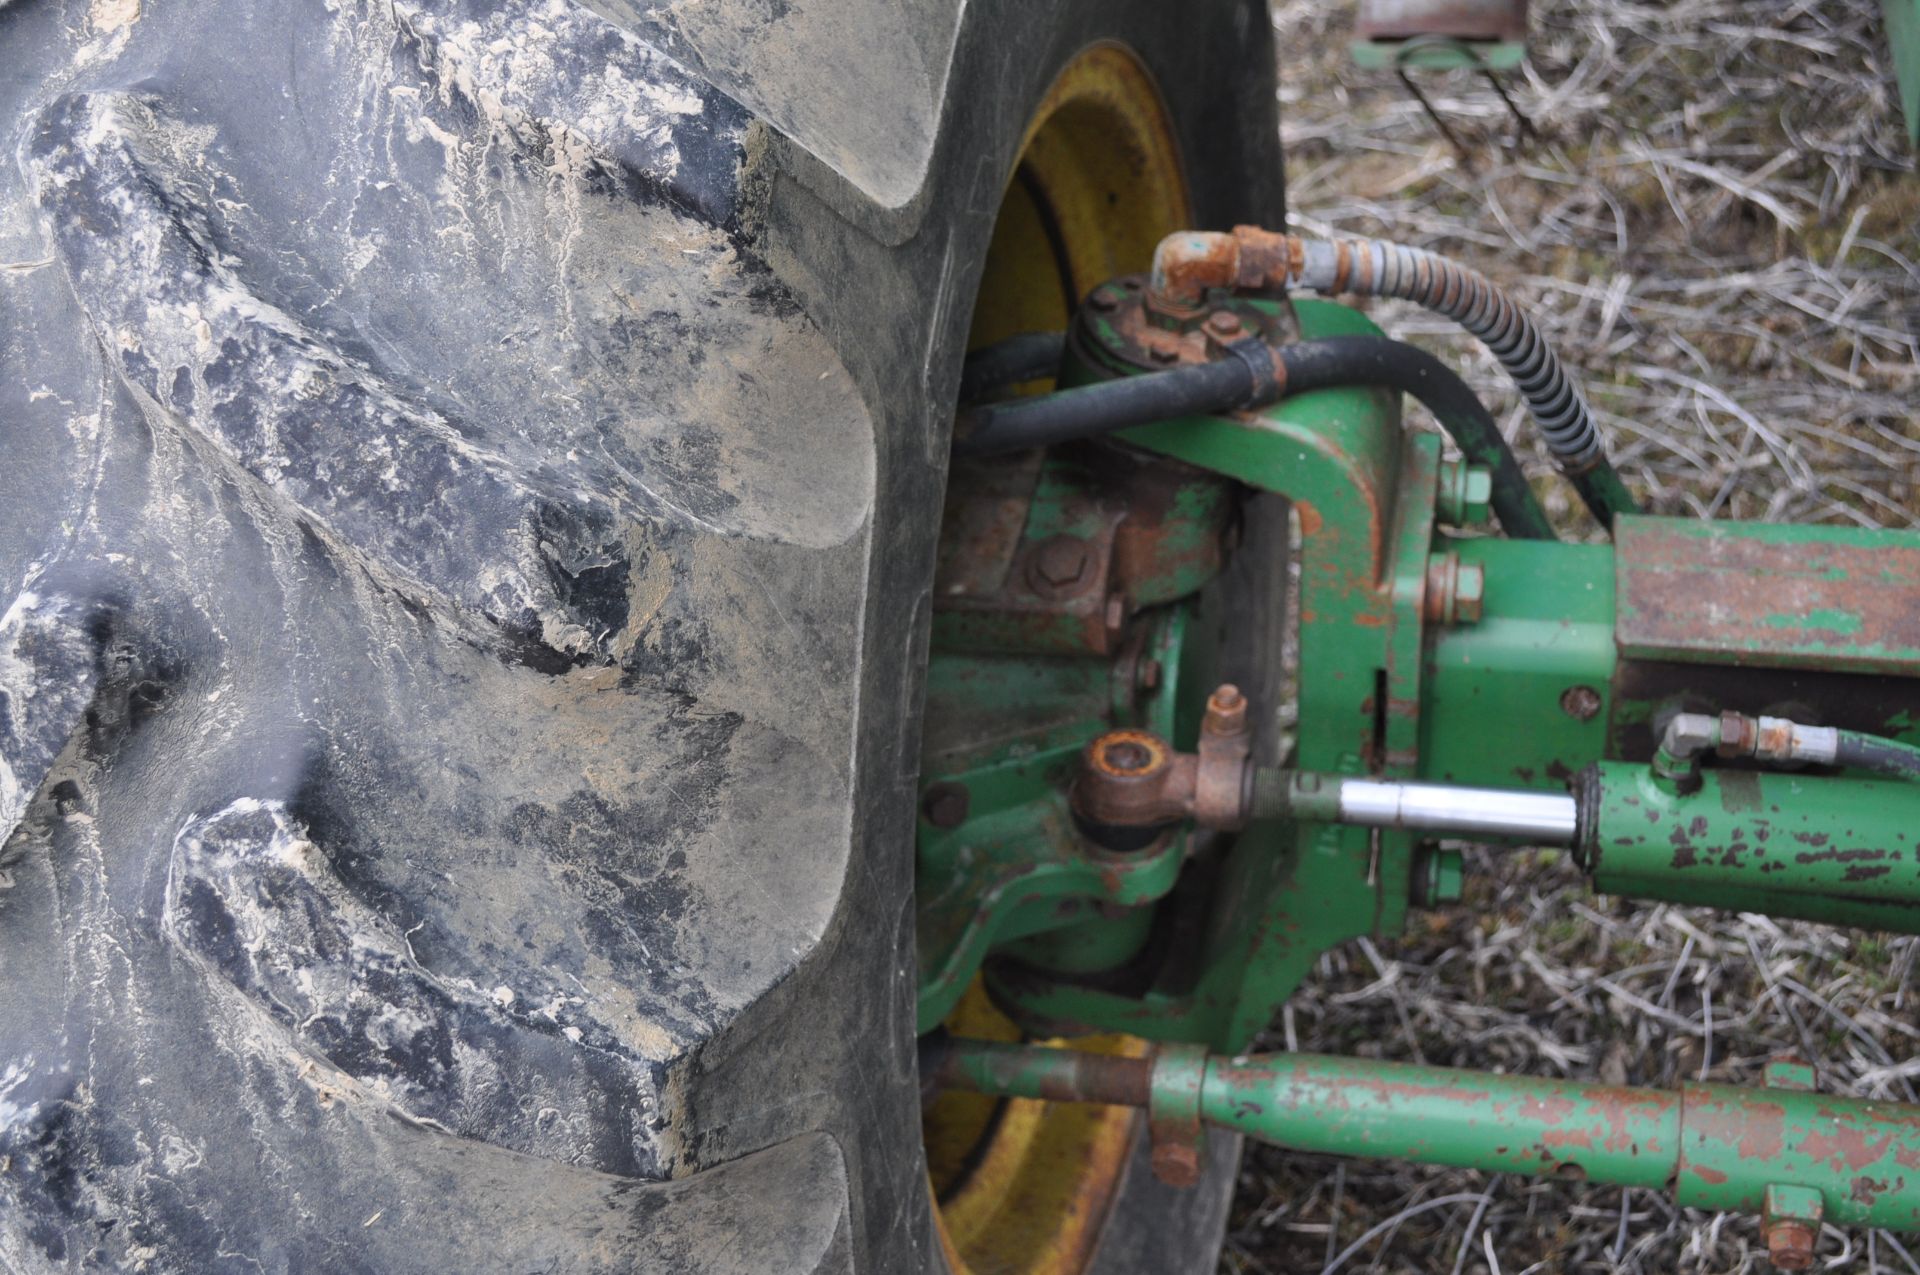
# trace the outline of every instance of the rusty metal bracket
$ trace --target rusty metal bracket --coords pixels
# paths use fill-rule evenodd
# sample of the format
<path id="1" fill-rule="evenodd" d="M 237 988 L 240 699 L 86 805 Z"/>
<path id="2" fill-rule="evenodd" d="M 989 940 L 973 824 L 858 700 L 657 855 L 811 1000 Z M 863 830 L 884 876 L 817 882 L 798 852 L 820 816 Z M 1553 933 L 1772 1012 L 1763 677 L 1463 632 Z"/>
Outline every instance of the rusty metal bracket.
<path id="1" fill-rule="evenodd" d="M 1202 1113 L 1202 1096 L 1208 1058 L 1204 1045 L 1168 1044 L 1157 1049 L 1152 1066 L 1148 1111 L 1152 1170 L 1161 1182 L 1179 1189 L 1191 1188 L 1199 1181 L 1206 1134 Z"/>
<path id="2" fill-rule="evenodd" d="M 1229 831 L 1245 824 L 1249 804 L 1248 763 L 1252 746 L 1245 697 L 1230 683 L 1212 692 L 1202 721 L 1197 753 L 1177 753 L 1158 735 L 1139 729 L 1112 730 L 1091 741 L 1083 752 L 1083 766 L 1071 790 L 1071 805 L 1082 829 L 1092 838 L 1114 849 L 1132 849 L 1140 838 L 1183 818 L 1191 818 L 1202 827 Z"/>

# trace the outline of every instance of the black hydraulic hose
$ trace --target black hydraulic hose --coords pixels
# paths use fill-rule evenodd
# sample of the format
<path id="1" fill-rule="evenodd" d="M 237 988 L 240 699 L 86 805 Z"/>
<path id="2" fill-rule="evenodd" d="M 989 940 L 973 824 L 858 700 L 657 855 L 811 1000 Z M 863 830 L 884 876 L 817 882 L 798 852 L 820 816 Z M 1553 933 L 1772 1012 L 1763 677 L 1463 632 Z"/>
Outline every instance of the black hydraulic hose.
<path id="1" fill-rule="evenodd" d="M 965 360 L 959 390 L 959 400 L 962 404 L 979 402 L 1008 387 L 1028 381 L 1053 378 L 1058 374 L 1067 338 L 1064 332 L 1027 332 L 1010 337 L 970 353 Z"/>
<path id="2" fill-rule="evenodd" d="M 1010 400 L 963 409 L 956 423 L 954 451 L 959 454 L 982 454 L 1042 447 L 1159 421 L 1229 411 L 1274 400 L 1273 358 L 1257 339 L 1236 344 L 1242 355 L 1155 372 L 1117 378 L 1050 394 Z"/>
<path id="3" fill-rule="evenodd" d="M 1301 285 L 1327 295 L 1347 293 L 1407 299 L 1453 319 L 1481 341 L 1512 377 L 1555 460 L 1599 522 L 1610 529 L 1615 514 L 1637 512 L 1637 505 L 1605 457 L 1592 415 L 1579 388 L 1537 326 L 1513 300 L 1480 273 L 1428 251 L 1380 240 L 1315 240 L 1242 226 L 1230 233 L 1182 231 L 1165 238 L 1156 250 L 1150 294 L 1164 304 L 1187 308 L 1199 307 L 1208 288 L 1287 288 Z"/>
<path id="4" fill-rule="evenodd" d="M 1886 776 L 1908 780 L 1920 780 L 1920 748 L 1894 740 L 1854 731 L 1840 730 L 1837 734 L 1835 761 L 1838 765 L 1866 770 Z"/>
<path id="5" fill-rule="evenodd" d="M 1334 387 L 1383 386 L 1409 395 L 1428 408 L 1469 462 L 1487 468 L 1492 476 L 1492 506 L 1507 536 L 1519 539 L 1554 539 L 1554 531 L 1494 419 L 1472 389 L 1440 359 L 1418 346 L 1377 336 L 1344 336 L 1305 341 L 1278 348 L 1287 394 Z"/>
<path id="6" fill-rule="evenodd" d="M 1418 347 L 1382 337 L 1354 336 L 1304 341 L 1270 350 L 1253 339 L 1229 347 L 1240 356 L 1116 379 L 1061 392 L 976 407 L 963 411 L 956 427 L 956 453 L 977 454 L 1041 447 L 1183 416 L 1211 414 L 1272 402 L 1281 395 L 1333 387 L 1382 386 L 1408 394 L 1428 407 L 1471 462 L 1488 467 L 1493 476 L 1493 508 L 1510 538 L 1551 539 L 1554 533 L 1497 426 L 1471 389 L 1438 359 Z"/>

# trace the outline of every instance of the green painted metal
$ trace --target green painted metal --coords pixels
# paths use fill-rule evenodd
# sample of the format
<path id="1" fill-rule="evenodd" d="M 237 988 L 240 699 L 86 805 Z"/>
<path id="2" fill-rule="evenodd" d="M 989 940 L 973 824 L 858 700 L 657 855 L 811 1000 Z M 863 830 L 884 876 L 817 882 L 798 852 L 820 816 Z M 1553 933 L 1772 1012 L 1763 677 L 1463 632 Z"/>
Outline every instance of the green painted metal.
<path id="1" fill-rule="evenodd" d="M 1465 889 L 1465 860 L 1460 850 L 1447 848 L 1425 848 L 1417 855 L 1414 882 L 1415 902 L 1430 907 L 1458 902 L 1463 897 Z"/>
<path id="2" fill-rule="evenodd" d="M 1535 1175 L 1563 1172 L 1622 1186 L 1662 1188 L 1672 1173 L 1681 1142 L 1680 1102 L 1676 1094 L 1297 1053 L 1221 1063 L 1209 1068 L 1202 1104 L 1207 1120 L 1295 1150 L 1406 1160 Z"/>
<path id="3" fill-rule="evenodd" d="M 1615 525 L 1618 646 L 1623 657 L 1920 677 L 1920 533 L 1852 527 L 1710 522 L 1623 515 Z"/>
<path id="4" fill-rule="evenodd" d="M 1746 908 L 1831 923 L 1920 933 L 1920 789 L 1910 783 L 1707 768 L 1698 776 L 1699 790 L 1682 794 L 1643 764 L 1608 762 L 1597 765 L 1583 781 L 1589 833 L 1582 854 L 1597 887 L 1607 893 Z"/>
<path id="5" fill-rule="evenodd" d="M 1677 1093 L 1310 1055 L 1280 1055 L 1262 1059 L 1218 1060 L 1209 1065 L 1202 1107 L 1209 1122 L 1296 1150 L 1374 1158 L 1395 1158 L 1497 1172 L 1571 1176 L 1612 1185 L 1670 1190 L 1683 1207 L 1759 1211 L 1771 1185 L 1788 1184 L 1819 1191 L 1829 1220 L 1910 1230 L 1920 1227 L 1920 1108 L 1790 1090 L 1690 1084 Z"/>
<path id="6" fill-rule="evenodd" d="M 1457 43 L 1431 44 L 1408 50 L 1398 43 L 1365 41 L 1351 41 L 1348 50 L 1356 66 L 1370 70 L 1430 70 L 1485 69 L 1495 71 L 1510 71 L 1524 64 L 1527 46 L 1515 41 L 1478 41 L 1462 47 Z"/>
<path id="7" fill-rule="evenodd" d="M 1669 712 L 1795 708 L 1795 718 L 1920 735 L 1920 625 L 1920 533 L 1702 523 L 1621 514 L 1610 546 L 1508 540 L 1449 531 L 1486 522 L 1486 472 L 1443 457 L 1438 436 L 1403 431 L 1395 395 L 1350 389 L 1301 395 L 1263 411 L 1163 422 L 1123 434 L 1132 449 L 1064 448 L 995 471 L 941 560 L 963 587 L 935 603 L 918 850 L 921 1031 L 937 1027 L 978 974 L 1000 1008 L 1034 1036 L 1122 1032 L 1172 1044 L 1150 1059 L 959 1041 L 942 1066 L 946 1081 L 985 1092 L 1142 1105 L 1189 1151 L 1194 1101 L 1208 1122 L 1298 1149 L 1671 1189 L 1683 1205 L 1901 1228 L 1920 1227 L 1920 1109 L 1816 1095 L 1806 1069 L 1771 1068 L 1765 1091 L 1694 1085 L 1674 1093 L 1308 1056 L 1236 1058 L 1330 947 L 1402 926 L 1410 902 L 1443 903 L 1462 893 L 1461 856 L 1402 831 L 1340 826 L 1332 775 L 1555 789 L 1579 774 L 1583 863 L 1608 893 L 1920 934 L 1920 786 L 1892 781 L 1708 767 L 1663 779 L 1644 763 Z M 1286 498 L 1297 518 L 1296 717 L 1289 753 L 1256 758 L 1253 825 L 1201 844 L 1179 830 L 1142 852 L 1105 854 L 1077 834 L 1065 796 L 1086 743 L 1113 726 L 1142 725 L 1190 751 L 1232 618 L 1209 610 L 1224 536 L 1249 490 Z M 1125 567 L 1130 636 L 1093 624 L 1097 588 L 1069 607 L 1020 581 L 1039 548 L 1066 538 L 1092 546 L 1103 582 Z M 1137 372 L 1146 357 L 1116 322 L 1124 280 L 1083 318 L 1063 381 Z M 1243 327 L 1315 337 L 1378 331 L 1362 314 L 1325 302 L 1234 299 Z"/>
<path id="8" fill-rule="evenodd" d="M 1445 526 L 1472 527 L 1485 525 L 1489 521 L 1493 488 L 1492 472 L 1484 466 L 1453 459 L 1441 461 L 1440 478 L 1436 499 L 1436 519 Z"/>
<path id="9" fill-rule="evenodd" d="M 1151 689 L 1140 686 L 1139 662 L 935 651 L 929 661 L 926 730 L 922 748 L 923 806 L 915 845 L 919 1030 L 931 1030 L 950 1012 L 991 950 L 1062 930 L 1052 948 L 1028 948 L 1029 956 L 1051 951 L 1064 967 L 1077 971 L 1110 967 L 1126 960 L 1144 939 L 1151 914 L 1140 907 L 1165 895 L 1177 878 L 1185 837 L 1174 836 L 1157 849 L 1116 861 L 1090 850 L 1075 833 L 1064 795 L 1086 742 L 1108 729 L 1128 724 L 1171 735 L 1176 727 L 1175 707 L 1186 694 L 1179 657 L 1189 617 L 1186 609 L 1170 606 L 1143 623 L 1142 657 L 1161 664 Z M 964 802 L 964 818 L 949 828 L 933 822 L 939 795 Z"/>
<path id="10" fill-rule="evenodd" d="M 1420 777 L 1458 783 L 1560 788 L 1586 764 L 1604 755 L 1616 661 L 1614 642 L 1614 567 L 1612 546 L 1484 538 L 1449 541 L 1464 563 L 1480 567 L 1485 577 L 1484 613 L 1479 623 L 1437 631 L 1427 653 L 1428 676 L 1421 716 Z"/>
<path id="11" fill-rule="evenodd" d="M 1256 414 L 1171 421 L 1127 431 L 1126 441 L 1291 499 L 1300 524 L 1300 567 L 1297 765 L 1332 773 L 1415 774 L 1424 582 L 1439 487 L 1439 439 L 1402 431 L 1396 397 L 1367 389 L 1302 394 Z M 996 999 L 1030 1030 L 1074 1034 L 1118 1029 L 1156 1039 L 1203 1041 L 1222 1051 L 1242 1048 L 1265 1026 L 1323 950 L 1360 934 L 1395 931 L 1405 919 L 1414 840 L 1406 833 L 1276 822 L 1241 832 L 1220 865 L 1193 986 L 1131 996 L 1030 970 L 988 974 Z M 1378 333 L 1364 315 L 1330 303 L 1302 300 L 1292 303 L 1303 337 Z"/>
<path id="12" fill-rule="evenodd" d="M 982 1041 L 951 1041 L 938 1072 L 943 1083 L 986 1093 L 1174 1109 L 1189 1101 L 1197 1078 L 1200 1114 L 1206 1123 L 1298 1151 L 1444 1165 L 1493 1172 L 1562 1177 L 1670 1192 L 1683 1207 L 1759 1211 L 1778 1188 L 1818 1193 L 1821 1217 L 1844 1224 L 1920 1230 L 1920 1106 L 1818 1094 L 1807 1077 L 1770 1070 L 1766 1089 L 1690 1084 L 1676 1091 L 1533 1078 L 1311 1054 L 1234 1057 L 1133 1059 Z M 1800 1195 L 1785 1202 L 1803 1214 L 1813 1202 Z"/>
<path id="13" fill-rule="evenodd" d="M 1089 919 L 1103 904 L 1133 909 L 1163 897 L 1175 884 L 1186 847 L 1184 835 L 1170 833 L 1152 848 L 1123 856 L 1100 853 L 1075 835 L 1064 795 L 1054 786 L 1046 793 L 1020 792 L 1022 777 L 1006 773 L 980 777 L 972 787 L 975 798 L 1003 795 L 990 780 L 999 779 L 1008 790 L 1003 810 L 969 818 L 958 836 L 922 823 L 917 869 L 924 891 L 917 901 L 917 939 L 920 974 L 917 1013 L 920 1032 L 932 1030 L 951 1012 L 990 950 L 997 946 Z M 1131 954 L 1118 950 L 1116 960 Z"/>
<path id="14" fill-rule="evenodd" d="M 1116 591 L 1135 612 L 1191 596 L 1218 573 L 1224 556 L 1220 541 L 1236 510 L 1231 485 L 1203 472 L 1162 467 L 1152 475 L 1103 453 L 1062 448 L 1028 475 L 1023 457 L 1000 464 L 981 460 L 956 469 L 936 582 L 931 644 L 934 651 L 1099 656 L 1110 654 L 1109 602 Z M 1034 555 L 1057 541 L 1076 546 L 1083 562 L 1077 581 L 1064 587 L 1050 587 L 1035 578 Z"/>
<path id="15" fill-rule="evenodd" d="M 1905 116 L 1910 141 L 1920 143 L 1920 0 L 1881 0 L 1889 48 L 1892 52 L 1902 108 Z"/>
<path id="16" fill-rule="evenodd" d="M 1164 422 L 1125 433 L 1133 448 L 1178 462 L 1155 546 L 1167 545 L 1144 650 L 1045 657 L 1016 637 L 999 649 L 936 619 L 923 776 L 966 793 L 967 815 L 954 826 L 920 825 L 921 1028 L 934 1027 L 978 971 L 1001 1008 L 1034 1035 L 1117 1032 L 1235 1052 L 1263 1028 L 1323 952 L 1357 935 L 1395 931 L 1411 904 L 1458 897 L 1460 858 L 1399 831 L 1343 827 L 1304 789 L 1217 848 L 1175 895 L 1183 848 L 1176 839 L 1144 854 L 1103 859 L 1076 836 L 1064 795 L 1085 742 L 1113 725 L 1145 725 L 1190 750 L 1224 619 L 1200 620 L 1208 547 L 1244 487 L 1286 497 L 1298 521 L 1296 724 L 1287 765 L 1295 772 L 1556 789 L 1684 701 L 1644 677 L 1649 664 L 1796 688 L 1798 671 L 1920 672 L 1920 535 L 1619 517 L 1613 546 L 1514 541 L 1436 530 L 1484 520 L 1484 475 L 1442 457 L 1438 436 L 1403 431 L 1394 395 L 1356 389 L 1299 395 L 1262 412 Z M 1611 892 L 1920 931 L 1920 863 L 1913 860 L 1920 795 L 1898 784 L 1711 771 L 1701 794 L 1649 793 L 1645 766 L 1605 765 L 1596 883 Z M 1056 536 L 1100 537 L 1105 475 L 1070 457 L 1035 470 L 1018 552 Z M 1111 321 L 1091 316 L 1067 380 L 1127 371 Z M 1143 989 L 1111 976 L 1144 951 L 1163 922 L 1188 938 L 1160 981 Z M 1290 303 L 1301 336 L 1376 332 L 1363 315 L 1326 302 Z M 1758 851 L 1758 830 L 1775 844 L 1825 835 L 1838 850 Z M 1279 303 L 1241 300 L 1236 308 L 1284 327 Z M 1753 791 L 1780 810 L 1735 809 Z M 1453 578 L 1454 602 L 1432 594 Z"/>

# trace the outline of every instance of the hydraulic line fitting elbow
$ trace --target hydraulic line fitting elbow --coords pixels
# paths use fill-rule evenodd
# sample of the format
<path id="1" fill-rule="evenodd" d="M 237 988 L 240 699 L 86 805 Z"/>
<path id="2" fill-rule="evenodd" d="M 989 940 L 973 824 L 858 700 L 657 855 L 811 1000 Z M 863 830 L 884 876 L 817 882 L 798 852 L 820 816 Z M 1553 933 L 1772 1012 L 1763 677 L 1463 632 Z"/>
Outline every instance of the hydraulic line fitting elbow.
<path id="1" fill-rule="evenodd" d="M 1209 289 L 1283 289 L 1298 285 L 1329 295 L 1350 290 L 1363 294 L 1373 293 L 1394 264 L 1385 254 L 1394 246 L 1366 240 L 1316 240 L 1242 224 L 1229 232 L 1182 231 L 1165 237 L 1156 248 L 1147 293 L 1148 306 L 1162 315 L 1187 317 L 1200 312 Z"/>
<path id="2" fill-rule="evenodd" d="M 1832 727 L 1812 726 L 1773 716 L 1750 716 L 1728 710 L 1716 716 L 1698 713 L 1678 713 L 1667 723 L 1652 765 L 1657 777 L 1673 784 L 1680 793 L 1694 792 L 1700 787 L 1699 769 L 1701 757 L 1710 749 L 1724 759 L 1750 758 L 1770 766 L 1833 765 L 1840 760 L 1840 732 Z"/>
<path id="3" fill-rule="evenodd" d="M 1182 231 L 1165 237 L 1155 249 L 1146 301 L 1150 310 L 1167 317 L 1190 318 L 1201 312 L 1208 290 L 1216 288 L 1243 289 L 1283 288 L 1297 273 L 1304 240 L 1252 226 L 1239 226 L 1231 232 Z"/>

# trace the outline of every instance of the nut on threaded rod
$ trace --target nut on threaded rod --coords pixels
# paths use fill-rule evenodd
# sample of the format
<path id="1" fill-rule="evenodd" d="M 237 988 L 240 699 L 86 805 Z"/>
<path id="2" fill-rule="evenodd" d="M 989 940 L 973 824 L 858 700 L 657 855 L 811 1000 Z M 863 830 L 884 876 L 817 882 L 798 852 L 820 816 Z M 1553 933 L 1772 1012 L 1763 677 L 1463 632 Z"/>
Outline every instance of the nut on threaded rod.
<path id="1" fill-rule="evenodd" d="M 1222 684 L 1210 695 L 1202 728 L 1202 732 L 1222 736 L 1242 735 L 1246 729 L 1247 700 L 1237 687 L 1231 684 Z"/>

